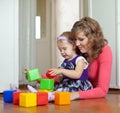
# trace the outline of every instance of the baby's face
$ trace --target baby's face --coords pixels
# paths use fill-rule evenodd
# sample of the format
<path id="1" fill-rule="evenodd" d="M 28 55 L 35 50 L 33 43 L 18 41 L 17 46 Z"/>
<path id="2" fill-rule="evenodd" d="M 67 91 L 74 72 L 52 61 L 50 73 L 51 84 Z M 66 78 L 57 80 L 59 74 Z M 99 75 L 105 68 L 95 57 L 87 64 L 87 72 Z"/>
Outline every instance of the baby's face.
<path id="1" fill-rule="evenodd" d="M 72 44 L 65 40 L 61 40 L 57 41 L 58 48 L 63 58 L 64 56 L 64 58 L 69 60 L 72 59 L 75 53 L 74 47 L 73 44 Z"/>

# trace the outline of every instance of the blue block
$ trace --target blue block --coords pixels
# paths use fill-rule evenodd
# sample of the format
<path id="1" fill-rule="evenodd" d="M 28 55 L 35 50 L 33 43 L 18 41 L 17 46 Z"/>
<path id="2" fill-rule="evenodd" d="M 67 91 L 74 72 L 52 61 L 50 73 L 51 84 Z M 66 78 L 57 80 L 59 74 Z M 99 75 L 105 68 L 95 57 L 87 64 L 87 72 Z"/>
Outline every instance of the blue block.
<path id="1" fill-rule="evenodd" d="M 13 93 L 17 91 L 15 90 L 5 90 L 3 93 L 4 102 L 8 103 L 12 103 L 13 101 Z"/>

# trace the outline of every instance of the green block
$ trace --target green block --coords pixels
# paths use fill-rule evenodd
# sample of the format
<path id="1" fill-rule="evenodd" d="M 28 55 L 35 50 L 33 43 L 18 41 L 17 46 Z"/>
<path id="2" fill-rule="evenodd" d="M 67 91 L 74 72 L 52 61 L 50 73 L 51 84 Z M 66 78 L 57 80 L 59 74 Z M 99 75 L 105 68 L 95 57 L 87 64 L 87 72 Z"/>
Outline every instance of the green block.
<path id="1" fill-rule="evenodd" d="M 41 77 L 39 73 L 39 71 L 36 67 L 35 69 L 29 70 L 28 70 L 26 74 L 29 82 L 35 81 L 40 79 Z"/>
<path id="2" fill-rule="evenodd" d="M 43 90 L 53 90 L 54 88 L 54 80 L 52 79 L 41 79 L 40 82 L 40 89 Z"/>

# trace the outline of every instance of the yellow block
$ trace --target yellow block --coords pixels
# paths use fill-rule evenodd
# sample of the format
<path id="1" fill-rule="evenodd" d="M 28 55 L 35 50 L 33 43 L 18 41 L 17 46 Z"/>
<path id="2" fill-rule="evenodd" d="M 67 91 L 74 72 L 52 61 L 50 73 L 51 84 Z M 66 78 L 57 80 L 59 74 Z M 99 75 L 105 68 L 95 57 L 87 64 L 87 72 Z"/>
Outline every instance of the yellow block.
<path id="1" fill-rule="evenodd" d="M 55 92 L 55 98 L 54 103 L 60 105 L 70 104 L 70 92 Z"/>
<path id="2" fill-rule="evenodd" d="M 22 93 L 20 94 L 20 98 L 19 105 L 25 107 L 32 107 L 37 105 L 37 98 L 36 93 L 31 93 L 27 92 L 29 93 L 25 92 L 27 93 Z"/>
<path id="3" fill-rule="evenodd" d="M 38 92 L 52 92 L 52 90 L 38 90 Z"/>

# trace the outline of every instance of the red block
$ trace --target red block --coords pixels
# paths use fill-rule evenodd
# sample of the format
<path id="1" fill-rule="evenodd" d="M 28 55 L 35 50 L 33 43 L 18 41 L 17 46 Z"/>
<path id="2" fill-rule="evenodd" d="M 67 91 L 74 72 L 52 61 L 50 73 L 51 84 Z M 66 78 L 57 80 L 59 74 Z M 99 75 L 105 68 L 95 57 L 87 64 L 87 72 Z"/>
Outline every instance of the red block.
<path id="1" fill-rule="evenodd" d="M 48 93 L 46 92 L 37 92 L 37 105 L 39 106 L 40 105 L 44 105 L 48 104 Z"/>
<path id="2" fill-rule="evenodd" d="M 14 92 L 13 95 L 13 104 L 18 105 L 19 105 L 19 97 L 20 93 L 23 93 L 21 92 Z"/>

